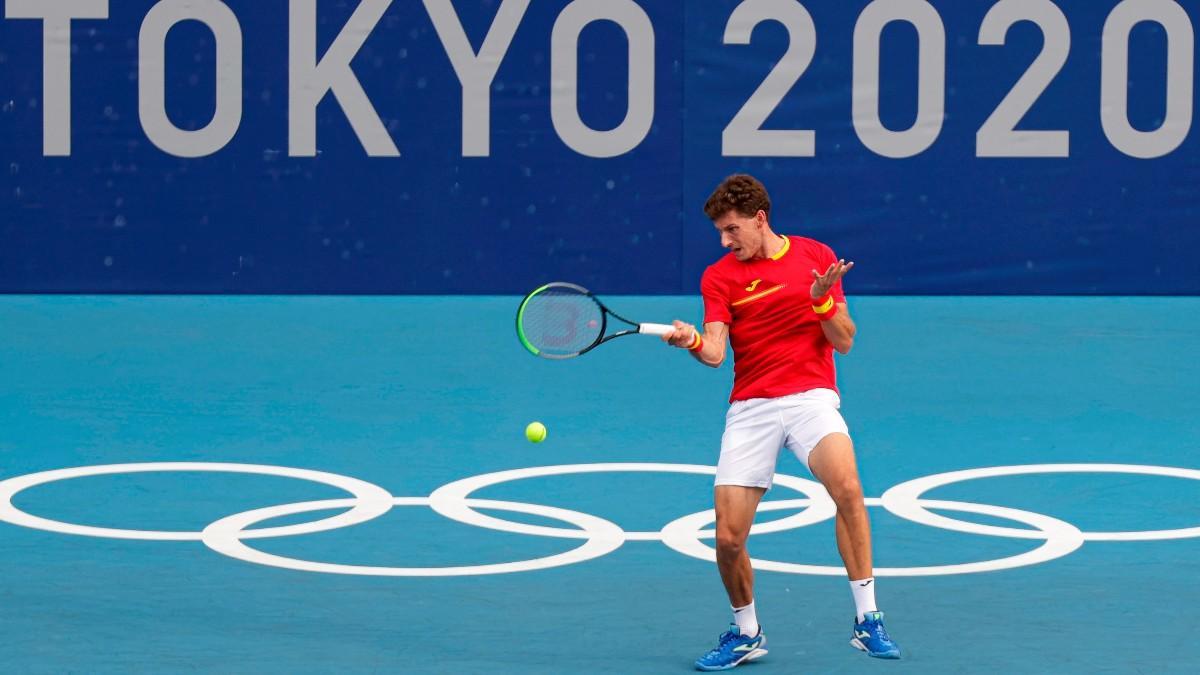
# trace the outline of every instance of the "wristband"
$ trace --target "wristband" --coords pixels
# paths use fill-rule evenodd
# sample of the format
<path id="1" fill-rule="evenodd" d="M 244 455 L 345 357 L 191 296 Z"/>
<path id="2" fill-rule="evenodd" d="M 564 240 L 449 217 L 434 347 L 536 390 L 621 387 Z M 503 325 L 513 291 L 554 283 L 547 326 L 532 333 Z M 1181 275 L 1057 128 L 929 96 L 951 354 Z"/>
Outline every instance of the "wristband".
<path id="1" fill-rule="evenodd" d="M 839 311 L 839 306 L 833 302 L 832 297 L 827 303 L 832 305 L 830 309 L 823 313 L 817 313 L 817 318 L 822 322 L 831 320 Z"/>
<path id="2" fill-rule="evenodd" d="M 836 306 L 832 294 L 826 294 L 825 296 L 813 301 L 813 310 L 816 314 L 821 315 L 831 312 Z"/>
<path id="3" fill-rule="evenodd" d="M 688 347 L 688 351 L 697 351 L 703 347 L 703 341 L 701 336 L 698 331 L 695 334 L 694 340 L 692 342 Z"/>

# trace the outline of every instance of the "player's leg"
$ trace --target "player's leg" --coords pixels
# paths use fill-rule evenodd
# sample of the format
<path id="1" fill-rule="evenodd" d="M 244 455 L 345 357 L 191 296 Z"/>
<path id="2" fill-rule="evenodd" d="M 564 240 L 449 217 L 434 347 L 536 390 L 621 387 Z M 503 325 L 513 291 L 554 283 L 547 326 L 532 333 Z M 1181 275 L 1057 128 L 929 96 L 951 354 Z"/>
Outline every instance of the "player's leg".
<path id="1" fill-rule="evenodd" d="M 783 437 L 782 427 L 777 410 L 769 399 L 733 403 L 727 416 L 714 490 L 718 568 L 733 610 L 734 622 L 718 639 L 718 645 L 695 662 L 700 670 L 724 670 L 767 654 L 765 636 L 758 622 L 754 603 L 752 570 L 746 544 L 759 501 L 770 486 Z"/>
<path id="2" fill-rule="evenodd" d="M 753 572 L 746 548 L 746 542 L 758 505 L 766 488 L 731 485 L 719 485 L 714 488 L 714 499 L 716 519 L 716 539 L 717 565 L 731 604 L 735 610 L 751 605 L 753 600 Z M 739 623 L 743 631 L 757 633 L 758 626 Z"/>
<path id="3" fill-rule="evenodd" d="M 875 657 L 884 658 L 900 658 L 900 649 L 891 639 L 883 625 L 883 613 L 878 611 L 875 601 L 875 582 L 872 572 L 870 527 L 857 470 L 853 445 L 848 435 L 836 431 L 827 435 L 816 445 L 809 457 L 810 470 L 826 488 L 837 506 L 836 523 L 835 527 L 838 547 L 847 570 L 856 607 L 856 615 L 852 629 L 851 645 Z"/>
<path id="4" fill-rule="evenodd" d="M 758 623 L 753 600 L 753 571 L 745 545 L 757 506 L 766 488 L 735 485 L 717 485 L 714 490 L 718 568 L 734 613 L 734 623 L 719 636 L 717 645 L 696 661 L 695 665 L 698 670 L 725 670 L 767 654 L 765 635 Z"/>
<path id="5" fill-rule="evenodd" d="M 838 549 L 846 568 L 856 609 L 851 644 L 873 656 L 884 658 L 900 658 L 900 649 L 891 640 L 882 624 L 882 615 L 875 603 L 875 580 L 873 576 L 870 525 L 857 468 L 853 444 L 844 421 L 838 411 L 841 402 L 834 391 L 816 390 L 789 399 L 784 419 L 788 426 L 787 445 L 808 467 L 810 471 L 825 488 L 836 505 L 835 530 Z"/>
<path id="6" fill-rule="evenodd" d="M 826 435 L 820 440 L 809 455 L 809 467 L 811 472 L 822 484 L 837 506 L 835 529 L 837 546 L 851 580 L 865 580 L 872 577 L 872 562 L 869 519 L 857 470 L 852 441 L 847 434 L 834 432 Z M 877 610 L 874 606 L 861 608 L 863 610 Z"/>

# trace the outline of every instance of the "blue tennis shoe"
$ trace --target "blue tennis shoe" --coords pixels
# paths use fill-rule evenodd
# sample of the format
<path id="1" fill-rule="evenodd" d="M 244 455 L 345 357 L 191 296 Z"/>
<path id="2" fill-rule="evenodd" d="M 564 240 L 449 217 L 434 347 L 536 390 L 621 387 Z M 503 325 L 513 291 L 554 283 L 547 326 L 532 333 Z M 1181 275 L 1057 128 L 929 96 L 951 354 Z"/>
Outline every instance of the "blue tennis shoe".
<path id="1" fill-rule="evenodd" d="M 882 623 L 883 613 L 878 611 L 865 613 L 863 622 L 855 622 L 853 627 L 851 645 L 873 657 L 891 659 L 899 659 L 901 655 L 900 648 L 890 638 Z"/>
<path id="2" fill-rule="evenodd" d="M 767 654 L 766 639 L 760 626 L 757 636 L 750 637 L 742 635 L 737 624 L 731 624 L 730 629 L 719 636 L 718 645 L 695 662 L 695 667 L 702 671 L 714 671 L 731 669 L 745 662 L 757 659 Z"/>

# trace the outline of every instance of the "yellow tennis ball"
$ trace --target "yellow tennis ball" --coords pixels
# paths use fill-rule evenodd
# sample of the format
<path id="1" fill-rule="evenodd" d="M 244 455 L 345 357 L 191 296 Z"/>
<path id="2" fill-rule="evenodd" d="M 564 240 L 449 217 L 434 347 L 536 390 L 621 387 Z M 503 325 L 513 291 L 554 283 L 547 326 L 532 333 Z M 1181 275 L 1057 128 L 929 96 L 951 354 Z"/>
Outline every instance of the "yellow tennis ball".
<path id="1" fill-rule="evenodd" d="M 530 423 L 525 430 L 525 437 L 531 442 L 536 443 L 540 443 L 546 439 L 547 433 L 546 427 L 540 422 L 535 421 Z"/>

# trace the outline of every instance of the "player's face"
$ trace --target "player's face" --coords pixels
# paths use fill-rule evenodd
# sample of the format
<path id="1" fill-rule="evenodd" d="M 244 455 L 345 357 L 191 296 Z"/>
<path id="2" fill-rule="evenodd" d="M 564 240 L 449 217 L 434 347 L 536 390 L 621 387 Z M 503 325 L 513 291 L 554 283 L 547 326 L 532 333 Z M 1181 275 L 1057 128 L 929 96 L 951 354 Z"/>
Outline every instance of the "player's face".
<path id="1" fill-rule="evenodd" d="M 762 251 L 764 242 L 764 235 L 766 228 L 766 214 L 760 210 L 753 216 L 746 216 L 739 213 L 735 210 L 730 210 L 713 222 L 720 234 L 722 246 L 730 250 L 740 262 L 752 259 Z"/>

